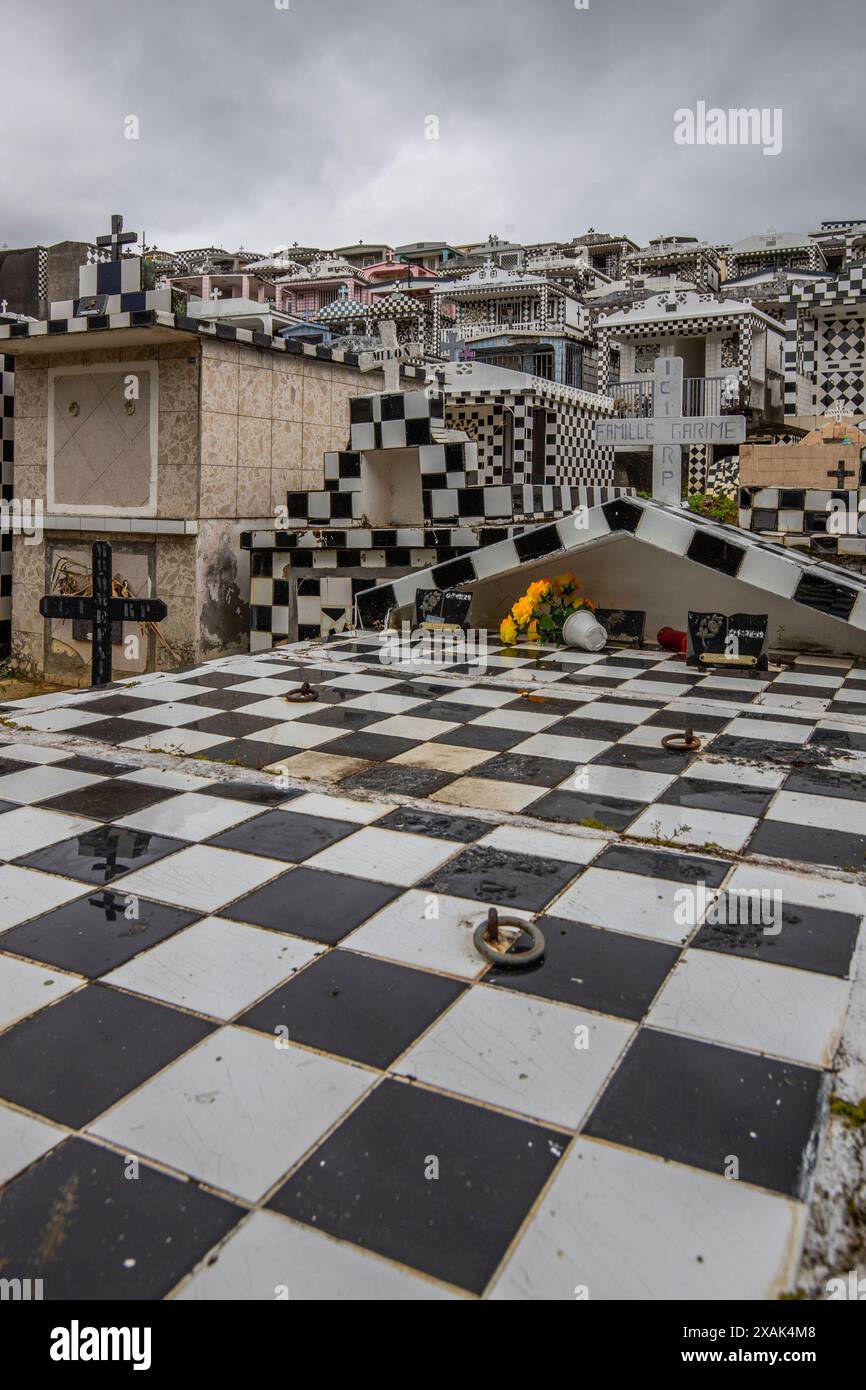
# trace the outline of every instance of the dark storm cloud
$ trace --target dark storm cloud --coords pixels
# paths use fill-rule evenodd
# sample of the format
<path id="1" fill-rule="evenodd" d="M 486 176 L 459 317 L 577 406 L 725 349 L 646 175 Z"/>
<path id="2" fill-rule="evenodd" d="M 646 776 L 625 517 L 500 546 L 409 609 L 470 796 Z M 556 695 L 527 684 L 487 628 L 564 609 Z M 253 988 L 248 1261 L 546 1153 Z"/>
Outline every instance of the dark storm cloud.
<path id="1" fill-rule="evenodd" d="M 269 252 L 277 243 L 330 245 L 363 240 L 480 239 L 492 231 L 521 240 L 575 236 L 591 225 L 643 239 L 672 231 L 731 241 L 763 229 L 810 230 L 824 217 L 866 215 L 860 144 L 864 120 L 862 84 L 866 21 L 862 0 L 655 0 L 589 0 L 588 10 L 557 0 L 287 0 L 158 0 L 148 4 L 78 0 L 4 0 L 0 7 L 0 107 L 5 135 L 0 180 L 0 243 L 16 245 L 95 236 L 112 210 L 123 210 L 127 224 L 168 249 L 210 243 Z M 697 104 L 783 109 L 783 153 L 771 159 L 755 147 L 679 147 L 673 142 L 674 110 Z M 123 138 L 128 115 L 139 120 L 138 141 Z M 425 138 L 431 115 L 439 119 L 439 140 Z"/>

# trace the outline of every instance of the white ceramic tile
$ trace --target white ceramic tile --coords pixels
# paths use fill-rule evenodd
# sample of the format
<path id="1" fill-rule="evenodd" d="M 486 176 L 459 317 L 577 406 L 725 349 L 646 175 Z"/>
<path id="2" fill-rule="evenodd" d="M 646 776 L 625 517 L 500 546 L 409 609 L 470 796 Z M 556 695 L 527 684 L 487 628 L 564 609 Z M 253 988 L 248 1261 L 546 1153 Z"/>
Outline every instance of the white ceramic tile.
<path id="1" fill-rule="evenodd" d="M 12 718 L 22 726 L 40 732 L 65 732 L 83 728 L 87 725 L 96 722 L 103 717 L 94 713 L 70 708 L 61 708 L 34 715 L 28 715 L 20 718 L 15 714 L 5 716 Z"/>
<path id="2" fill-rule="evenodd" d="M 376 691 L 385 690 L 400 682 L 393 678 L 371 675 L 364 672 L 352 672 L 338 677 L 328 683 L 331 689 L 356 689 L 360 691 Z"/>
<path id="3" fill-rule="evenodd" d="M 781 673 L 773 682 L 772 690 L 777 690 L 783 686 L 804 686 L 818 688 L 826 688 L 831 692 L 838 688 L 845 678 L 842 673 L 835 674 L 825 673 L 820 675 L 812 672 L 798 672 L 789 670 Z"/>
<path id="4" fill-rule="evenodd" d="M 13 1110 L 7 1106 L 0 1104 L 0 1184 L 5 1184 L 65 1138 L 65 1132 L 41 1120 L 37 1120 Z"/>
<path id="5" fill-rule="evenodd" d="M 634 1025 L 567 1006 L 480 984 L 461 997 L 406 1054 L 396 1071 L 449 1091 L 570 1129 L 578 1125 L 635 1029 Z"/>
<path id="6" fill-rule="evenodd" d="M 261 718 L 272 719 L 279 724 L 293 722 L 311 714 L 314 705 L 310 702 L 291 702 L 277 696 L 251 701 L 248 705 L 239 706 L 235 712 L 241 714 L 251 714 Z M 327 708 L 327 706 L 317 704 L 315 708 Z M 285 682 L 281 682 L 283 690 L 287 688 Z"/>
<path id="7" fill-rule="evenodd" d="M 631 934 L 678 944 L 684 942 L 694 928 L 683 920 L 681 883 L 620 871 L 589 868 L 547 910 L 548 914 Z M 718 895 L 707 889 L 707 905 Z"/>
<path id="8" fill-rule="evenodd" d="M 696 694 L 700 695 L 706 692 L 711 694 L 715 689 L 740 691 L 747 694 L 756 695 L 768 685 L 768 680 L 751 679 L 719 674 L 707 676 L 697 682 L 693 688 Z"/>
<path id="9" fill-rule="evenodd" d="M 648 1014 L 647 1023 L 664 1030 L 816 1066 L 829 1067 L 841 1035 L 849 991 L 849 982 L 811 972 L 708 950 L 687 950 L 668 978 Z"/>
<path id="10" fill-rule="evenodd" d="M 769 692 L 762 696 L 755 703 L 762 708 L 772 710 L 798 711 L 802 713 L 820 714 L 824 713 L 830 696 L 823 698 L 804 697 L 793 691 L 788 694 L 781 690 L 777 692 Z"/>
<path id="11" fill-rule="evenodd" d="M 811 723 L 777 722 L 767 719 L 759 719 L 742 716 L 734 718 L 724 731 L 726 735 L 763 741 L 777 741 L 800 745 L 806 743 L 815 728 Z"/>
<path id="12" fill-rule="evenodd" d="M 749 816 L 655 803 L 647 808 L 629 827 L 629 835 L 677 842 L 684 846 L 705 847 L 718 846 L 723 849 L 741 850 L 757 826 L 757 818 Z"/>
<path id="13" fill-rule="evenodd" d="M 176 1301 L 212 1300 L 274 1302 L 275 1290 L 285 1288 L 291 1301 L 443 1301 L 458 1297 L 450 1291 L 349 1243 L 332 1239 L 309 1226 L 301 1226 L 269 1211 L 257 1210 L 233 1232 L 213 1263 L 205 1260 L 176 1297 Z"/>
<path id="14" fill-rule="evenodd" d="M 458 727 L 456 723 L 416 717 L 409 715 L 397 715 L 367 726 L 364 732 L 404 739 L 427 741 Z"/>
<path id="15" fill-rule="evenodd" d="M 866 887 L 857 883 L 849 883 L 806 873 L 799 874 L 761 866 L 739 865 L 734 871 L 727 886 L 732 890 L 746 891 L 778 888 L 783 893 L 783 901 L 847 913 L 862 917 L 866 911 Z"/>
<path id="16" fill-rule="evenodd" d="M 675 779 L 674 775 L 641 771 L 628 768 L 610 767 L 591 763 L 585 770 L 587 782 L 586 789 L 590 794 L 608 796 L 625 800 L 651 802 L 665 790 Z"/>
<path id="17" fill-rule="evenodd" d="M 171 703 L 184 701 L 207 693 L 209 688 L 187 681 L 181 681 L 168 679 L 134 686 L 125 685 L 124 693 L 143 702 L 158 700 L 162 703 Z M 133 711 L 132 718 L 145 717 L 144 713 L 139 714 Z"/>
<path id="18" fill-rule="evenodd" d="M 836 693 L 835 698 L 847 702 L 851 702 L 862 704 L 866 703 L 866 689 L 850 685 L 845 685 L 841 690 Z"/>
<path id="19" fill-rule="evenodd" d="M 0 955 L 0 1031 L 50 1004 L 84 983 L 82 977 L 64 974 L 49 966 L 21 960 L 7 955 Z"/>
<path id="20" fill-rule="evenodd" d="M 207 734 L 201 731 L 177 727 L 155 729 L 152 734 L 137 737 L 120 744 L 119 749 L 131 749 L 169 753 L 181 756 L 199 753 L 226 741 L 225 735 Z"/>
<path id="21" fill-rule="evenodd" d="M 175 934 L 104 977 L 112 984 L 226 1021 L 283 982 L 322 951 L 320 946 L 282 934 L 210 916 Z"/>
<path id="22" fill-rule="evenodd" d="M 176 837 L 191 841 L 201 841 L 261 814 L 262 807 L 251 802 L 236 801 L 229 798 L 220 798 L 197 792 L 185 792 L 116 820 L 115 824 L 143 830 L 171 838 Z"/>
<path id="23" fill-rule="evenodd" d="M 403 894 L 344 939 L 342 946 L 370 955 L 473 980 L 487 967 L 474 948 L 472 938 L 475 927 L 486 918 L 486 906 L 476 901 L 418 890 L 412 890 Z M 498 904 L 502 913 L 528 919 L 532 914 Z"/>
<path id="24" fill-rule="evenodd" d="M 709 759 L 696 759 L 687 768 L 687 777 L 711 782 L 761 788 L 772 790 L 778 788 L 789 774 L 789 769 L 784 767 L 779 768 L 761 767 L 735 762 L 713 761 Z"/>
<path id="25" fill-rule="evenodd" d="M 613 722 L 627 724 L 638 724 L 649 718 L 657 712 L 656 708 L 625 702 L 619 703 L 599 699 L 578 707 L 572 716 L 577 719 L 596 719 L 606 722 Z"/>
<path id="26" fill-rule="evenodd" d="M 50 764 L 70 757 L 70 752 L 68 748 L 59 749 L 18 742 L 12 743 L 0 743 L 0 756 L 4 759 L 14 759 L 25 763 L 42 764 Z"/>
<path id="27" fill-rule="evenodd" d="M 553 734 L 542 733 L 533 735 L 513 747 L 510 752 L 571 762 L 581 766 L 611 746 L 610 742 L 577 737 L 569 737 Z"/>
<path id="28" fill-rule="evenodd" d="M 534 784 L 485 779 L 481 775 L 460 777 L 430 795 L 428 801 L 470 808 L 515 813 L 521 811 L 545 794 L 550 788 Z M 484 770 L 483 763 L 477 771 L 481 774 Z"/>
<path id="29" fill-rule="evenodd" d="M 396 715 L 405 713 L 426 702 L 422 699 L 401 695 L 392 694 L 386 691 L 382 692 L 372 691 L 367 694 L 354 697 L 342 703 L 341 708 L 352 708 L 385 715 Z"/>
<path id="30" fill-rule="evenodd" d="M 476 706 L 492 709 L 511 702 L 515 698 L 512 691 L 469 686 L 464 688 L 458 688 L 453 691 L 438 697 L 437 704 L 447 706 L 450 702 L 469 706 Z"/>
<path id="31" fill-rule="evenodd" d="M 618 688 L 618 692 L 631 695 L 637 695 L 657 699 L 675 698 L 688 693 L 693 687 L 689 684 L 670 682 L 652 681 L 639 677 L 634 679 L 630 679 Z"/>
<path id="32" fill-rule="evenodd" d="M 574 1301 L 577 1289 L 586 1288 L 590 1301 L 775 1300 L 794 1287 L 807 1211 L 802 1204 L 711 1174 L 579 1137 L 559 1169 L 540 1207 L 494 1285 L 491 1299 L 515 1301 Z"/>
<path id="33" fill-rule="evenodd" d="M 467 727 L 488 727 L 522 732 L 528 735 L 540 732 L 562 718 L 561 714 L 543 714 L 532 709 L 495 709 L 485 713 L 472 720 Z"/>
<path id="34" fill-rule="evenodd" d="M 276 1047 L 273 1039 L 226 1026 L 177 1060 L 90 1127 L 92 1132 L 142 1156 L 154 1158 L 216 1187 L 255 1202 L 326 1132 L 375 1080 L 373 1073 L 290 1046 Z"/>
<path id="35" fill-rule="evenodd" d="M 866 834 L 866 802 L 846 799 L 841 797 L 814 795 L 806 793 L 780 791 L 774 799 L 766 814 L 766 819 L 782 821 L 802 826 L 848 832 L 854 834 Z"/>
<path id="36" fill-rule="evenodd" d="M 204 845 L 195 845 L 125 876 L 123 880 L 123 892 L 131 892 L 163 902 L 204 912 L 213 912 L 226 904 L 258 887 L 286 868 L 277 861 L 262 859 L 252 855 Z"/>
<path id="37" fill-rule="evenodd" d="M 280 804 L 279 809 L 314 816 L 319 816 L 329 819 L 349 821 L 362 825 L 367 825 L 394 810 L 394 804 L 371 801 L 353 800 L 346 797 L 333 796 L 321 793 L 308 793 Z"/>
<path id="38" fill-rule="evenodd" d="M 428 874 L 454 855 L 458 848 L 455 842 L 435 839 L 431 837 L 365 826 L 352 835 L 328 847 L 305 861 L 305 867 L 322 869 L 384 883 L 409 886 Z"/>
<path id="39" fill-rule="evenodd" d="M 279 679 L 272 677 L 260 677 L 231 685 L 229 688 L 232 694 L 246 694 L 273 697 L 285 696 L 290 687 L 285 678 Z M 308 705 L 304 705 L 300 713 L 309 713 Z M 248 712 L 254 709 L 256 705 L 250 704 L 247 708 Z M 199 687 L 203 693 L 207 693 L 204 687 Z"/>
<path id="40" fill-rule="evenodd" d="M 62 768 L 57 768 L 47 764 L 10 773 L 0 776 L 0 801 L 14 801 L 24 804 L 31 804 L 41 800 L 85 787 L 101 780 L 98 776 L 81 773 Z"/>
<path id="41" fill-rule="evenodd" d="M 92 885 L 14 865 L 0 864 L 0 932 L 59 906 L 92 890 Z"/>
<path id="42" fill-rule="evenodd" d="M 99 823 L 87 818 L 70 816 L 64 813 L 28 806 L 22 806 L 0 814 L 0 859 L 12 860 L 96 827 Z"/>
<path id="43" fill-rule="evenodd" d="M 193 706 L 183 702 L 167 702 L 143 708 L 117 717 L 124 721 L 150 723 L 166 729 L 172 729 L 207 718 L 207 712 L 199 706 Z"/>
<path id="44" fill-rule="evenodd" d="M 481 846 L 486 846 L 518 854 L 530 854 L 569 863 L 586 864 L 607 844 L 607 839 L 589 836 L 583 837 L 521 826 L 501 825 L 476 842 Z"/>
<path id="45" fill-rule="evenodd" d="M 284 744 L 295 748 L 310 749 L 333 741 L 344 734 L 345 730 L 331 726 L 295 721 L 287 725 L 278 724 L 245 736 L 254 742 Z"/>
<path id="46" fill-rule="evenodd" d="M 179 791 L 190 790 L 205 790 L 209 784 L 206 776 L 198 776 L 155 767 L 144 767 L 121 775 L 116 781 L 132 781 L 146 785 L 174 789 Z"/>

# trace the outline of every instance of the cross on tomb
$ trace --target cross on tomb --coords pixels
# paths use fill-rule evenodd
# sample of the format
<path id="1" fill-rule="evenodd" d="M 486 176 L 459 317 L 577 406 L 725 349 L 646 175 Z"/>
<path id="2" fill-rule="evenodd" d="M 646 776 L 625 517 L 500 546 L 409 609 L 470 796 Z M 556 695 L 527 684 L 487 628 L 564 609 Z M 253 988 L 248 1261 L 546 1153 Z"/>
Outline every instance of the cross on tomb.
<path id="1" fill-rule="evenodd" d="M 112 592 L 112 548 L 107 541 L 95 541 L 92 547 L 92 595 L 45 595 L 40 599 L 39 610 L 42 617 L 58 619 L 84 619 L 92 622 L 92 683 L 94 687 L 109 684 L 112 677 L 111 624 L 117 621 L 158 622 L 167 616 L 167 606 L 161 599 L 113 597 Z"/>
<path id="2" fill-rule="evenodd" d="M 844 460 L 839 460 L 835 468 L 828 471 L 827 477 L 835 480 L 837 489 L 843 490 L 845 486 L 845 479 L 854 476 L 854 471 L 850 469 L 846 470 Z"/>
<path id="3" fill-rule="evenodd" d="M 595 441 L 618 449 L 643 450 L 652 445 L 653 463 L 652 498 L 679 507 L 682 499 L 682 445 L 726 444 L 744 442 L 746 435 L 746 420 L 744 415 L 695 416 L 683 418 L 683 359 L 676 357 L 663 357 L 655 360 L 653 394 L 654 415 L 650 417 L 607 418 L 596 422 Z"/>
<path id="4" fill-rule="evenodd" d="M 382 320 L 376 325 L 382 346 L 360 355 L 358 368 L 363 372 L 381 367 L 383 371 L 385 393 L 397 393 L 400 388 L 400 362 L 421 354 L 423 350 L 421 343 L 398 344 L 395 320 Z"/>
<path id="5" fill-rule="evenodd" d="M 210 300 L 215 301 L 222 297 L 222 292 L 218 287 L 214 287 L 210 294 Z"/>
<path id="6" fill-rule="evenodd" d="M 8 301 L 4 298 L 0 303 L 0 312 L 6 314 Z"/>
<path id="7" fill-rule="evenodd" d="M 843 423 L 851 413 L 846 406 L 841 400 L 836 400 L 830 409 L 825 412 L 825 417 L 837 423 Z"/>
<path id="8" fill-rule="evenodd" d="M 137 233 L 131 232 L 123 232 L 123 216 L 118 214 L 113 214 L 111 218 L 111 233 L 96 237 L 96 245 L 102 247 L 109 247 L 111 251 L 111 259 L 116 261 L 121 259 L 122 247 L 127 244 L 135 243 L 138 239 Z"/>

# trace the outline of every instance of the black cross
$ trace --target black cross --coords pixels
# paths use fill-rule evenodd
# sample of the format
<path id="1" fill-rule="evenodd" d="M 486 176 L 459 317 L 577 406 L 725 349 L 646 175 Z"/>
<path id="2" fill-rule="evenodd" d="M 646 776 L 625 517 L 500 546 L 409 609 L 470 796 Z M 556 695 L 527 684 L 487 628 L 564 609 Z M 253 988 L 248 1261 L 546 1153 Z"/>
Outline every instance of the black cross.
<path id="1" fill-rule="evenodd" d="M 835 469 L 828 471 L 827 478 L 834 478 L 838 489 L 844 489 L 845 485 L 845 478 L 854 476 L 853 470 L 845 470 L 844 460 L 840 460 L 837 464 Z"/>
<path id="2" fill-rule="evenodd" d="M 43 617 L 59 619 L 84 619 L 92 621 L 92 683 L 94 687 L 110 684 L 112 676 L 111 628 L 113 621 L 157 622 L 167 617 L 167 605 L 159 598 L 125 598 L 112 596 L 112 551 L 109 542 L 95 541 L 92 547 L 92 596 L 47 595 L 40 598 L 39 611 Z"/>
<path id="3" fill-rule="evenodd" d="M 97 237 L 96 246 L 111 247 L 111 259 L 117 262 L 121 257 L 121 249 L 123 245 L 136 242 L 138 238 L 137 233 L 131 232 L 123 233 L 123 216 L 118 214 L 113 214 L 111 218 L 111 234 Z"/>

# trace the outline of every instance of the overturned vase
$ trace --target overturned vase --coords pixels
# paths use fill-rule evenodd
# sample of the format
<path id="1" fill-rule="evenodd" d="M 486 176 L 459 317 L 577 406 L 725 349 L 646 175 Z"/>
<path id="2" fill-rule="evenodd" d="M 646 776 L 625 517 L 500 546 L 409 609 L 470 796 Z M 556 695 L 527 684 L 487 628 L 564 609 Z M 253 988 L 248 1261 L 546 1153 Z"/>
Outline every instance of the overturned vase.
<path id="1" fill-rule="evenodd" d="M 607 644 L 607 631 L 596 619 L 591 609 L 583 608 L 572 614 L 565 620 L 562 629 L 562 639 L 569 647 L 592 652 L 601 650 Z"/>

